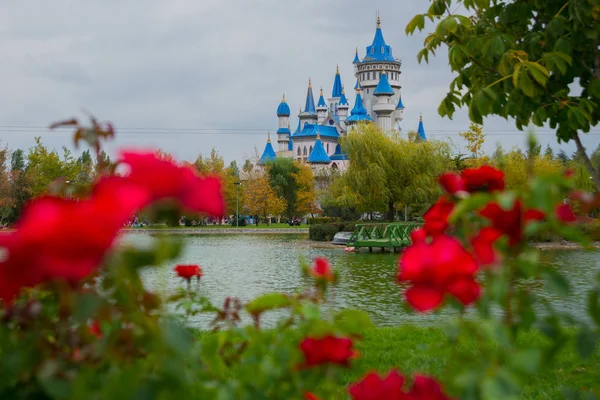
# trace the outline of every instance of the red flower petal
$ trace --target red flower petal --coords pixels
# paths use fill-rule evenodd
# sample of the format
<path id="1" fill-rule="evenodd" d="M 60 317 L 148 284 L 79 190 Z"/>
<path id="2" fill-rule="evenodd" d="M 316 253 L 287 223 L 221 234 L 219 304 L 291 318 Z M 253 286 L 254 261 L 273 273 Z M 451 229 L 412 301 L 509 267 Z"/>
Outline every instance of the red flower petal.
<path id="1" fill-rule="evenodd" d="M 408 303 L 415 309 L 420 312 L 425 312 L 433 310 L 441 304 L 443 300 L 443 292 L 436 288 L 422 284 L 416 284 L 406 290 L 405 297 Z"/>
<path id="2" fill-rule="evenodd" d="M 426 240 L 427 235 L 424 229 L 423 228 L 419 228 L 414 230 L 410 232 L 411 237 L 411 241 L 412 243 L 423 242 Z"/>
<path id="3" fill-rule="evenodd" d="M 465 279 L 458 279 L 454 281 L 448 285 L 448 292 L 458 299 L 462 304 L 466 306 L 472 304 L 479 298 L 481 290 L 479 284 L 473 279 L 463 278 Z"/>
<path id="4" fill-rule="evenodd" d="M 557 217 L 561 222 L 568 223 L 576 221 L 576 217 L 571 208 L 568 204 L 561 204 L 556 207 L 555 213 Z"/>
<path id="5" fill-rule="evenodd" d="M 466 169 L 462 171 L 461 176 L 465 187 L 468 192 L 485 191 L 502 191 L 505 187 L 504 176 L 503 172 L 492 167 L 485 165 L 475 169 Z"/>
<path id="6" fill-rule="evenodd" d="M 471 241 L 475 255 L 479 263 L 483 265 L 487 265 L 495 263 L 497 259 L 497 255 L 492 245 L 499 239 L 502 234 L 503 233 L 494 228 L 487 227 L 480 230 L 480 231 Z"/>
<path id="7" fill-rule="evenodd" d="M 407 395 L 402 392 L 402 390 L 404 383 L 404 377 L 395 370 L 392 370 L 384 379 L 380 378 L 376 373 L 372 372 L 368 373 L 361 381 L 353 384 L 349 388 L 349 392 L 353 400 L 394 400 L 405 399 Z"/>
<path id="8" fill-rule="evenodd" d="M 452 195 L 454 195 L 461 191 L 465 191 L 465 186 L 464 182 L 461 177 L 457 174 L 453 172 L 446 172 L 439 177 L 439 182 L 446 192 Z"/>
<path id="9" fill-rule="evenodd" d="M 454 203 L 445 197 L 441 197 L 424 215 L 424 224 L 423 228 L 429 236 L 437 236 L 442 234 L 448 229 L 448 218 L 454 208 Z"/>
<path id="10" fill-rule="evenodd" d="M 431 400 L 450 400 L 450 398 L 444 394 L 442 389 L 439 383 L 430 377 L 426 377 L 421 375 L 416 375 L 414 381 L 413 386 L 409 394 L 409 399 L 414 400 L 420 400 L 424 399 Z"/>

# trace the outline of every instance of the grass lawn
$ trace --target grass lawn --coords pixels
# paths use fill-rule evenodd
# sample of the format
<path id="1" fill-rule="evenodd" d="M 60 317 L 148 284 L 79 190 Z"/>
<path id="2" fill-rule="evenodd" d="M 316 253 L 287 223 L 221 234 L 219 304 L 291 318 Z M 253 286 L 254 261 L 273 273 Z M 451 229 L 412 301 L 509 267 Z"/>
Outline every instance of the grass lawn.
<path id="1" fill-rule="evenodd" d="M 451 368 L 452 364 L 450 360 L 452 345 L 447 343 L 444 335 L 439 328 L 424 328 L 407 325 L 408 326 L 376 328 L 365 330 L 363 339 L 355 343 L 360 356 L 352 362 L 352 369 L 343 377 L 344 383 L 340 390 L 340 395 L 344 396 L 350 383 L 356 382 L 369 371 L 376 371 L 383 374 L 395 367 L 407 376 L 419 373 L 439 377 L 446 368 Z M 568 387 L 583 390 L 587 388 L 598 388 L 600 384 L 600 347 L 596 347 L 596 352 L 587 360 L 581 360 L 576 353 L 574 340 L 558 354 L 554 364 L 526 381 L 520 399 L 564 399 L 562 389 Z M 538 347 L 548 344 L 540 333 L 531 333 L 522 337 L 523 343 Z M 462 345 L 468 350 L 476 349 L 474 340 L 467 338 Z M 213 334 L 208 332 L 201 332 L 200 337 Z"/>
<path id="2" fill-rule="evenodd" d="M 451 345 L 445 343 L 444 334 L 437 328 L 422 328 L 411 326 L 403 326 L 391 328 L 376 328 L 365 332 L 364 339 L 356 345 L 361 356 L 355 361 L 353 371 L 346 376 L 348 383 L 355 381 L 368 371 L 373 370 L 385 372 L 397 365 L 406 375 L 420 372 L 437 376 L 446 368 L 451 351 Z M 582 361 L 577 355 L 573 341 L 559 354 L 554 366 L 533 377 L 527 382 L 522 394 L 522 399 L 540 399 L 563 398 L 561 389 L 566 386 L 580 389 L 600 386 L 600 348 L 596 348 L 596 352 L 589 360 Z M 540 334 L 530 334 L 523 337 L 524 343 L 540 346 L 545 345 L 545 340 Z M 464 345 L 471 346 L 475 343 L 468 339 Z"/>

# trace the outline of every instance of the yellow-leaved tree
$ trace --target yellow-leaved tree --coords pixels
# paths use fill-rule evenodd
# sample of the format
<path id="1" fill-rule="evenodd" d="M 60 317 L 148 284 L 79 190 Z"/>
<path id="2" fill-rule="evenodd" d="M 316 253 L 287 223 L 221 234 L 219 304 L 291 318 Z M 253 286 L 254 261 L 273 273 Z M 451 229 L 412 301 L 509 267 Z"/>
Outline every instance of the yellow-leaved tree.
<path id="1" fill-rule="evenodd" d="M 271 186 L 268 178 L 264 175 L 253 175 L 244 182 L 243 189 L 244 202 L 243 209 L 249 214 L 262 216 L 268 225 L 269 221 L 268 216 L 279 215 L 286 209 L 286 202 L 276 194 Z M 255 222 L 258 226 L 258 217 Z"/>
<path id="2" fill-rule="evenodd" d="M 321 211 L 317 204 L 317 192 L 315 186 L 315 180 L 311 169 L 307 164 L 302 164 L 297 172 L 294 172 L 292 175 L 297 186 L 297 197 L 296 204 L 297 212 L 301 214 L 311 214 L 320 213 Z"/>
<path id="3" fill-rule="evenodd" d="M 485 140 L 485 136 L 482 130 L 482 126 L 472 122 L 470 125 L 469 130 L 465 132 L 459 132 L 459 135 L 468 142 L 465 147 L 471 153 L 473 157 L 479 157 L 481 154 L 481 149 L 483 144 Z"/>

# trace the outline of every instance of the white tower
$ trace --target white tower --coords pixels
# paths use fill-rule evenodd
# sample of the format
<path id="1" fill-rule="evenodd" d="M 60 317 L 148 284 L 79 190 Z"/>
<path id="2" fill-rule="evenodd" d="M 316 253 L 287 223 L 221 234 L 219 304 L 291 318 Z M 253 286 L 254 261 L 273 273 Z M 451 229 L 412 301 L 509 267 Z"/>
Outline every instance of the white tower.
<path id="1" fill-rule="evenodd" d="M 380 17 L 378 15 L 375 35 L 372 44 L 366 47 L 366 54 L 362 61 L 359 59 L 357 51 L 353 64 L 355 65 L 355 74 L 362 89 L 363 100 L 369 116 L 373 118 L 377 118 L 377 114 L 374 110 L 375 106 L 379 101 L 374 94 L 374 92 L 380 80 L 383 70 L 387 71 L 387 79 L 395 94 L 390 98 L 390 102 L 397 104 L 400 98 L 400 91 L 401 87 L 399 81 L 401 61 L 393 57 L 391 46 L 387 45 L 383 36 Z M 393 118 L 397 120 L 401 113 L 396 111 Z"/>
<path id="2" fill-rule="evenodd" d="M 396 103 L 391 101 L 395 93 L 387 78 L 387 73 L 383 70 L 378 84 L 372 94 L 377 98 L 377 102 L 373 106 L 373 111 L 377 117 L 377 123 L 383 132 L 392 132 L 392 113 L 394 113 L 396 109 Z"/>
<path id="3" fill-rule="evenodd" d="M 345 122 L 348 117 L 349 105 L 349 104 L 345 95 L 345 91 L 343 86 L 342 91 L 338 106 L 338 112 L 339 118 L 341 123 L 345 125 Z"/>
<path id="4" fill-rule="evenodd" d="M 322 124 L 326 117 L 327 117 L 328 107 L 324 99 L 323 90 L 321 87 L 320 92 L 320 96 L 316 108 L 318 120 L 317 122 L 318 124 Z"/>
<path id="5" fill-rule="evenodd" d="M 290 138 L 289 120 L 290 114 L 290 110 L 289 106 L 286 101 L 284 94 L 280 104 L 277 109 L 278 123 L 277 137 L 278 147 L 280 152 L 287 151 Z"/>

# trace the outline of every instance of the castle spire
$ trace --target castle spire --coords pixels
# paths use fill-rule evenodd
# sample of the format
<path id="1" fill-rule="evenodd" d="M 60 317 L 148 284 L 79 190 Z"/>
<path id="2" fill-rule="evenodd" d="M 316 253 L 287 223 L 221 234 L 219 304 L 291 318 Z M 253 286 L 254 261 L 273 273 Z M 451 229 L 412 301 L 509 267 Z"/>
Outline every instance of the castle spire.
<path id="1" fill-rule="evenodd" d="M 336 74 L 334 79 L 334 83 L 332 91 L 332 98 L 336 98 L 341 97 L 342 84 L 339 70 L 339 66 L 336 66 Z"/>
<path id="2" fill-rule="evenodd" d="M 307 95 L 306 100 L 304 112 L 307 113 L 311 114 L 315 114 L 316 112 L 314 98 L 312 90 L 312 85 L 310 77 L 307 91 Z"/>

